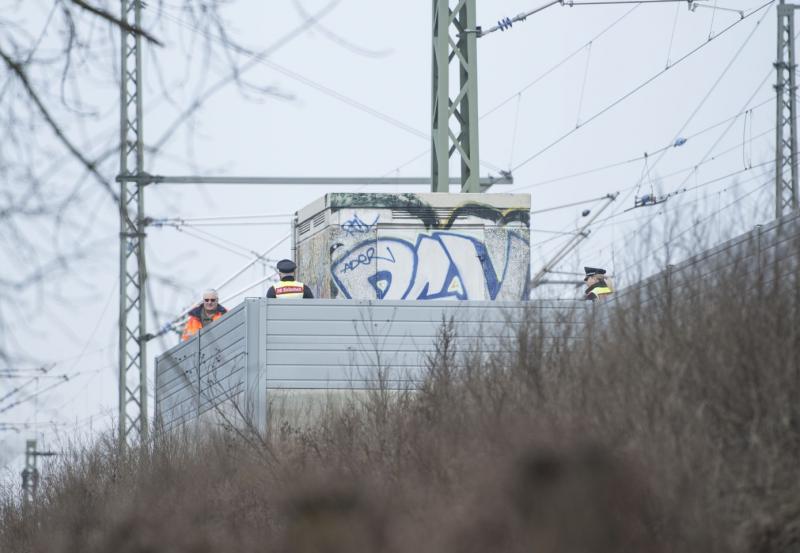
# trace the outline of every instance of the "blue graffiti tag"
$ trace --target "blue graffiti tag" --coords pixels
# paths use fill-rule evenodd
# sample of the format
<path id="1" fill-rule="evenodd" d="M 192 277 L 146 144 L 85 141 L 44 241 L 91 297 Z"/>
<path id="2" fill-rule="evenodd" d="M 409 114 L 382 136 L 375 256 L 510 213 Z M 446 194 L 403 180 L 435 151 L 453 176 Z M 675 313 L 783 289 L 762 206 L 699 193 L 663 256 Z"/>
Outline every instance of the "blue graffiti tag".
<path id="1" fill-rule="evenodd" d="M 527 245 L 527 239 L 514 233 L 509 233 L 501 254 L 501 266 L 496 268 L 485 244 L 474 237 L 452 232 L 435 232 L 429 235 L 423 234 L 418 235 L 415 243 L 399 238 L 390 237 L 366 240 L 356 245 L 332 263 L 331 273 L 339 290 L 348 298 L 374 294 L 377 299 L 497 299 L 507 277 L 513 248 L 512 240 Z"/>
<path id="2" fill-rule="evenodd" d="M 353 218 L 344 222 L 341 226 L 342 230 L 349 235 L 358 234 L 364 234 L 370 232 L 378 222 L 379 216 L 378 214 L 371 224 L 364 222 L 358 215 L 354 213 Z"/>
<path id="3" fill-rule="evenodd" d="M 341 272 L 345 273 L 363 265 L 370 265 L 375 261 L 380 259 L 388 262 L 395 263 L 396 260 L 389 247 L 386 248 L 388 256 L 386 257 L 377 255 L 375 247 L 369 247 L 365 251 L 346 261 L 342 262 L 342 267 Z"/>

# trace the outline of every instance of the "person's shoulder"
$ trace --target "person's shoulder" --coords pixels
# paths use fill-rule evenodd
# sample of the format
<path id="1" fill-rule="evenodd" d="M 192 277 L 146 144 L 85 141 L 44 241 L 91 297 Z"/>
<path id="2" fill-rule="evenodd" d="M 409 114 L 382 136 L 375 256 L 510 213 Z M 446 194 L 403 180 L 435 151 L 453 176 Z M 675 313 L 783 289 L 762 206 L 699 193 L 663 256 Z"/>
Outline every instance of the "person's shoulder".
<path id="1" fill-rule="evenodd" d="M 188 313 L 189 317 L 194 317 L 199 319 L 201 316 L 202 303 L 192 308 Z"/>

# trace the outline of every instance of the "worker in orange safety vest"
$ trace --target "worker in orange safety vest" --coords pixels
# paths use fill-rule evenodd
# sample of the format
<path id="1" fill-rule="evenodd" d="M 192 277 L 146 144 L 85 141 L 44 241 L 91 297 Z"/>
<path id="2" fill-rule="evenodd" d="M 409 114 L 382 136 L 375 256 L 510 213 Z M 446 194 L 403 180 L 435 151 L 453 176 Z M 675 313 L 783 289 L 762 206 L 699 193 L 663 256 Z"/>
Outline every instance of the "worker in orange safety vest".
<path id="1" fill-rule="evenodd" d="M 292 260 L 286 259 L 279 261 L 276 267 L 280 277 L 280 282 L 270 287 L 265 297 L 270 298 L 285 299 L 304 298 L 308 299 L 314 297 L 309 287 L 303 283 L 295 280 L 296 265 Z"/>
<path id="2" fill-rule="evenodd" d="M 228 310 L 219 304 L 218 294 L 216 290 L 212 289 L 208 289 L 203 294 L 203 302 L 188 312 L 188 318 L 181 337 L 182 341 L 188 340 L 202 328 L 222 317 Z"/>

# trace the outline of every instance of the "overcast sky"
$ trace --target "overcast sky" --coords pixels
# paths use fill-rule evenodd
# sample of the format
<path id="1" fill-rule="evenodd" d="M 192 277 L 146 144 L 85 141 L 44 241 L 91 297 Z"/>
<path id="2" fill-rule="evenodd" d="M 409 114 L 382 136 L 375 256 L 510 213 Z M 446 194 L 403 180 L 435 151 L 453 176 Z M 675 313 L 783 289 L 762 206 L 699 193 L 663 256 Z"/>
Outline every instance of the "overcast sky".
<path id="1" fill-rule="evenodd" d="M 559 268 L 577 272 L 584 264 L 607 266 L 622 282 L 641 267 L 643 255 L 664 253 L 659 239 L 667 221 L 676 234 L 701 218 L 713 224 L 706 237 L 711 244 L 770 220 L 774 203 L 770 161 L 774 158 L 774 76 L 776 17 L 774 4 L 740 21 L 737 13 L 701 7 L 692 12 L 683 4 L 553 7 L 478 41 L 481 176 L 511 169 L 516 183 L 491 190 L 532 194 L 532 273 L 536 272 L 568 238 L 553 232 L 573 231 L 582 224 L 581 210 L 601 208 L 602 202 L 539 213 L 543 209 L 620 192 L 620 196 L 600 218 L 611 215 Z M 325 12 L 319 23 L 285 44 L 266 60 L 254 61 L 244 77 L 253 86 L 246 98 L 236 86 L 222 87 L 166 144 L 162 155 L 146 159 L 147 172 L 168 175 L 294 176 L 428 176 L 430 172 L 431 1 L 396 3 L 342 0 L 326 11 L 327 0 L 278 1 L 235 1 L 223 11 L 235 40 L 257 52 L 268 48 L 303 24 L 305 13 Z M 0 462 L 15 474 L 21 466 L 25 438 L 37 436 L 43 447 L 59 447 L 55 436 L 87 435 L 107 427 L 117 408 L 118 224 L 116 208 L 98 187 L 86 184 L 86 233 L 68 238 L 92 245 L 92 253 L 71 271 L 50 275 L 39 298 L 4 308 L 16 317 L 12 343 L 31 364 L 58 363 L 51 373 L 71 375 L 71 381 L 1 415 L 3 421 L 37 423 L 36 431 L 0 432 Z M 355 191 L 359 187 L 285 186 L 153 186 L 146 190 L 146 215 L 157 219 L 275 214 L 265 225 L 243 217 L 230 226 L 151 227 L 146 237 L 151 299 L 159 316 L 148 318 L 151 332 L 246 263 L 249 251 L 263 252 L 289 232 L 289 215 L 329 191 Z M 154 143 L 191 99 L 231 72 L 223 57 L 206 58 L 201 43 L 218 35 L 200 36 L 174 0 L 166 2 L 161 27 L 152 27 L 165 47 L 144 46 L 145 142 Z M 100 114 L 91 124 L 67 129 L 92 157 L 118 141 L 117 61 L 110 41 L 108 55 L 86 75 L 94 87 L 86 100 L 98 105 Z M 536 1 L 508 0 L 478 3 L 478 22 L 485 27 L 539 5 Z M 228 295 L 272 272 L 272 267 L 257 265 L 219 291 L 227 308 L 265 291 L 262 285 L 231 299 Z M 635 195 L 684 190 L 662 205 L 632 210 Z M 38 30 L 51 4 L 45 1 L 24 3 L 25 23 Z M 155 356 L 178 341 L 171 336 L 147 345 L 151 373 Z M 749 13 L 763 4 L 753 0 L 720 1 L 716 4 Z M 550 297 L 574 297 L 579 289 L 551 287 L 542 292 Z M 427 192 L 428 187 L 365 187 L 366 191 Z M 273 260 L 290 256 L 288 239 L 268 254 Z M 112 158 L 103 168 L 108 175 L 116 175 L 118 159 Z M 53 175 L 69 186 L 81 173 Z M 684 145 L 660 151 L 679 137 L 689 138 Z M 619 162 L 614 168 L 561 178 Z M 53 379 L 43 379 L 29 388 L 51 386 Z M 0 395 L 14 386 L 1 382 Z M 655 242 L 643 240 L 652 229 Z M 651 78 L 651 82 L 615 105 Z M 271 86 L 271 95 L 257 89 Z"/>

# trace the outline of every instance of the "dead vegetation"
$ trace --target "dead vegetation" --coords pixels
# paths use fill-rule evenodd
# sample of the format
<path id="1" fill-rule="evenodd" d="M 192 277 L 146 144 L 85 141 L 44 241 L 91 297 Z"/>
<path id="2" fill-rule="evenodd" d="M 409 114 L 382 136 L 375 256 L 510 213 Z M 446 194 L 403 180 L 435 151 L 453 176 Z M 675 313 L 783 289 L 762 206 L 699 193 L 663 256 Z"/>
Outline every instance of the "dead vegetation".
<path id="1" fill-rule="evenodd" d="M 143 449 L 119 453 L 111 438 L 75 451 L 49 468 L 37 502 L 23 509 L 14 493 L 5 493 L 0 514 L 0 550 L 12 552 L 207 552 L 216 551 L 357 552 L 361 551 L 504 552 L 792 552 L 800 550 L 800 292 L 796 267 L 752 270 L 752 263 L 729 258 L 724 269 L 711 275 L 681 273 L 679 288 L 669 272 L 641 290 L 588 310 L 585 320 L 526 321 L 509 350 L 481 359 L 459 355 L 451 328 L 444 325 L 423 386 L 416 392 L 385 393 L 384 389 L 332 411 L 311 428 L 280 427 L 255 441 L 233 432 L 217 431 L 198 437 L 163 435 Z"/>

